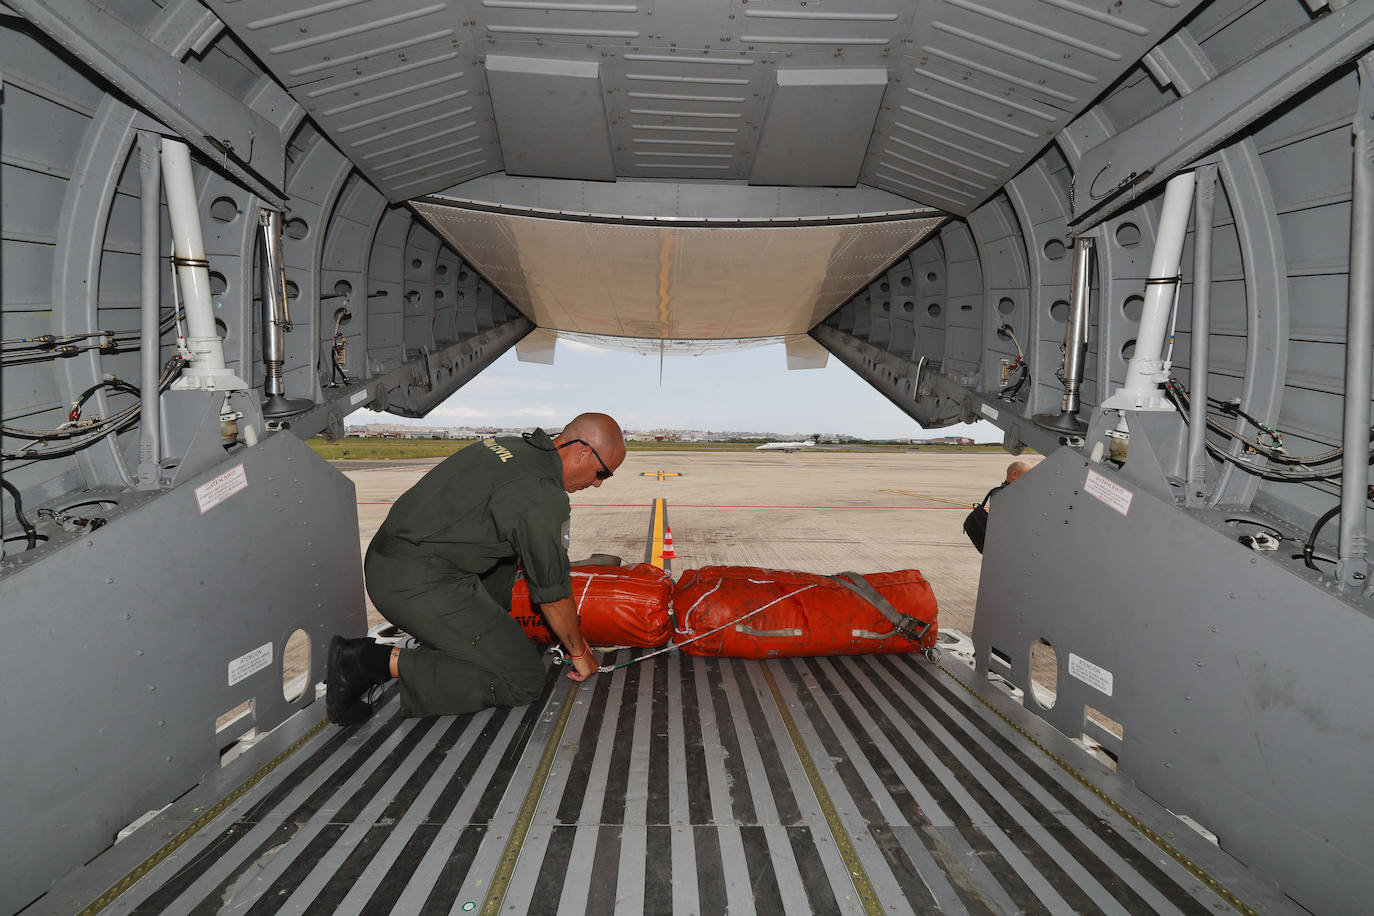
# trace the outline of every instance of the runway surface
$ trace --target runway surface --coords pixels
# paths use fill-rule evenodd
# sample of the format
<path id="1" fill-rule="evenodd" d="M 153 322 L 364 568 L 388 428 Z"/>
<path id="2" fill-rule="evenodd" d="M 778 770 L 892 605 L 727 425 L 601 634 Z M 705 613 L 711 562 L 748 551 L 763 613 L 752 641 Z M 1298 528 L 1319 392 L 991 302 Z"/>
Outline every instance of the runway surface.
<path id="1" fill-rule="evenodd" d="M 909 568 L 920 569 L 936 591 L 942 627 L 971 631 L 981 559 L 961 530 L 967 509 L 1001 481 L 1012 456 L 996 453 L 911 452 L 898 454 L 820 453 L 654 452 L 632 450 L 613 478 L 602 486 L 573 494 L 570 554 L 574 559 L 598 552 L 620 555 L 627 563 L 644 560 L 646 523 L 653 499 L 664 498 L 677 558 L 672 573 L 709 565 L 746 565 L 830 574 L 850 570 L 862 573 Z M 394 500 L 440 460 L 432 459 L 378 467 L 376 462 L 334 463 L 356 484 L 360 527 L 360 549 L 365 550 Z M 382 622 L 369 603 L 369 623 Z M 1035 465 L 1039 455 L 1020 459 Z"/>

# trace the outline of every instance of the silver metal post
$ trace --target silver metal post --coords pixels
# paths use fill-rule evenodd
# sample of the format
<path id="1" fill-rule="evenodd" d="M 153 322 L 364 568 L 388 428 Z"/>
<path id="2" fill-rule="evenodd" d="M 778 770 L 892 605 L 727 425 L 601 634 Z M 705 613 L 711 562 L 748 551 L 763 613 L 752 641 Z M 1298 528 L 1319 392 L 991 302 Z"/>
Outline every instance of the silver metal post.
<path id="1" fill-rule="evenodd" d="M 1188 434 L 1186 504 L 1191 507 L 1202 506 L 1206 497 L 1207 477 L 1209 469 L 1206 453 L 1206 432 L 1209 360 L 1210 298 L 1213 222 L 1217 168 L 1214 163 L 1198 168 L 1195 191 L 1192 326 L 1190 369 L 1191 402 Z"/>
<path id="2" fill-rule="evenodd" d="M 140 130 L 138 137 L 141 190 L 141 331 L 140 335 L 141 393 L 139 456 L 137 486 L 141 491 L 159 487 L 159 464 L 161 456 L 160 401 L 158 382 L 160 371 L 160 196 L 161 171 L 158 135 Z"/>
<path id="3" fill-rule="evenodd" d="M 1065 338 L 1064 372 L 1065 376 L 1065 393 L 1061 403 L 1061 410 L 1068 414 L 1077 414 L 1081 406 L 1081 386 L 1084 374 L 1089 327 L 1088 318 L 1092 256 L 1094 245 L 1092 237 L 1080 236 L 1075 241 L 1072 265 L 1071 314 Z"/>
<path id="4" fill-rule="evenodd" d="M 280 210 L 260 209 L 260 222 L 263 229 L 265 258 L 262 335 L 263 356 L 265 373 L 264 393 L 269 397 L 284 395 L 282 368 L 285 356 L 285 277 L 282 256 L 282 239 L 283 215 Z"/>
<path id="5" fill-rule="evenodd" d="M 284 213 L 263 207 L 258 214 L 264 235 L 265 262 L 263 276 L 262 344 L 265 376 L 263 414 L 268 420 L 281 420 L 313 407 L 313 401 L 306 399 L 286 399 L 283 369 L 286 356 L 285 333 L 291 329 L 286 288 L 283 242 Z"/>
<path id="6" fill-rule="evenodd" d="M 1084 374 L 1089 325 L 1090 281 L 1094 243 L 1092 237 L 1080 236 L 1075 241 L 1072 265 L 1071 308 L 1064 340 L 1063 380 L 1065 389 L 1059 414 L 1036 415 L 1033 419 L 1036 425 L 1070 440 L 1082 437 L 1087 432 L 1087 424 L 1077 417 L 1081 404 L 1081 387 Z"/>
<path id="7" fill-rule="evenodd" d="M 1344 450 L 1337 578 L 1344 589 L 1363 590 L 1368 576 L 1367 518 L 1371 407 L 1371 366 L 1374 362 L 1370 347 L 1374 344 L 1374 124 L 1374 54 L 1367 54 L 1359 61 L 1360 91 L 1354 119 L 1354 143 L 1347 330 L 1343 446 Z"/>

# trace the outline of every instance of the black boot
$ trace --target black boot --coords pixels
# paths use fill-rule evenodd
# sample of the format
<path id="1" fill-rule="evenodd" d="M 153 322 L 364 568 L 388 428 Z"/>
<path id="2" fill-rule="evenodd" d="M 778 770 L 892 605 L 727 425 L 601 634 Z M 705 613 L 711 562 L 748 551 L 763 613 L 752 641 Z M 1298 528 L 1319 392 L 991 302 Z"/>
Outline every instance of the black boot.
<path id="1" fill-rule="evenodd" d="M 362 662 L 363 653 L 376 645 L 371 639 L 348 639 L 336 636 L 331 639 L 328 656 L 326 684 L 326 711 L 330 721 L 342 726 L 356 725 L 366 721 L 374 710 L 364 697 L 371 688 L 383 682 L 367 671 Z"/>

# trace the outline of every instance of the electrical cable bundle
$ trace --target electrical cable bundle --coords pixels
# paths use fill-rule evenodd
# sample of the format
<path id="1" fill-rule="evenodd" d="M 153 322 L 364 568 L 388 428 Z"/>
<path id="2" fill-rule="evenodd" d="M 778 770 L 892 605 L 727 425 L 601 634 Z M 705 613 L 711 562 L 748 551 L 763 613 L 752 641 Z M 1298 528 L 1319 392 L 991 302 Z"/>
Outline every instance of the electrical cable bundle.
<path id="1" fill-rule="evenodd" d="M 66 422 L 54 429 L 25 429 L 2 424 L 0 431 L 6 436 L 34 441 L 18 451 L 5 450 L 0 454 L 6 459 L 44 459 L 65 456 L 81 450 L 110 434 L 127 428 L 139 417 L 142 405 L 139 400 L 106 418 L 81 419 L 81 410 L 86 400 L 98 390 L 107 387 L 137 396 L 141 393 L 135 385 L 113 377 L 98 383 L 83 391 L 73 403 Z M 163 368 L 158 380 L 158 392 L 164 392 L 180 372 L 186 361 L 180 356 L 174 356 Z M 52 440 L 64 440 L 54 445 L 47 444 Z"/>
<path id="2" fill-rule="evenodd" d="M 1028 379 L 1029 369 L 1024 357 L 1024 352 L 1009 324 L 1003 324 L 997 330 L 998 334 L 1008 337 L 1016 348 L 1017 352 L 1017 358 L 1008 369 L 1009 373 L 1018 373 L 1015 381 L 1008 381 L 1000 390 L 998 394 L 998 400 L 1011 400 L 1015 398 Z"/>
<path id="3" fill-rule="evenodd" d="M 344 385 L 352 384 L 345 371 L 347 338 L 341 331 L 341 326 L 344 319 L 350 315 L 346 310 L 340 310 L 336 318 L 331 349 L 331 385 L 336 375 L 341 378 Z"/>
<path id="4" fill-rule="evenodd" d="M 36 527 L 29 521 L 24 512 L 21 494 L 17 488 L 8 481 L 0 479 L 0 485 L 11 494 L 15 504 L 15 516 L 26 535 L 27 545 L 26 549 L 33 549 L 37 543 L 38 536 Z"/>
<path id="5" fill-rule="evenodd" d="M 125 344 L 137 344 L 140 340 L 140 332 L 136 330 L 106 331 L 67 334 L 59 336 L 48 334 L 31 337 L 0 340 L 0 365 L 14 366 L 62 358 L 69 358 L 90 350 L 97 350 L 103 353 L 115 353 L 124 352 L 120 347 Z M 179 307 L 165 311 L 159 322 L 159 334 L 165 333 L 175 325 L 182 312 Z M 90 343 L 82 342 L 95 339 Z"/>
<path id="6" fill-rule="evenodd" d="M 1283 433 L 1244 412 L 1237 402 L 1208 397 L 1208 406 L 1227 416 L 1238 417 L 1250 423 L 1260 431 L 1252 440 L 1237 433 L 1209 415 L 1206 428 L 1230 440 L 1241 442 L 1247 450 L 1285 467 L 1259 467 L 1232 454 L 1209 440 L 1206 444 L 1209 454 L 1262 478 L 1292 482 L 1306 482 L 1322 480 L 1338 480 L 1342 473 L 1342 465 L 1320 469 L 1313 466 L 1330 464 L 1343 458 L 1344 449 L 1340 446 L 1312 456 L 1291 456 L 1283 449 Z M 1189 422 L 1190 398 L 1188 392 L 1174 377 L 1165 384 L 1166 394 L 1178 408 L 1185 421 Z M 1374 443 L 1374 428 L 1370 429 L 1370 440 Z M 1268 442 L 1261 441 L 1263 436 Z"/>

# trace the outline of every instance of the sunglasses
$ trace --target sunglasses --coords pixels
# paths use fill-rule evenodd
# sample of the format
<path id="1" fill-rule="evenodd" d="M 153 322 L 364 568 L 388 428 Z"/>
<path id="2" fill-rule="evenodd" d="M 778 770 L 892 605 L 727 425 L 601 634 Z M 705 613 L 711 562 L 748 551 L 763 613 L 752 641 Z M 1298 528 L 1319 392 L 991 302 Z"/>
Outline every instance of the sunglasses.
<path id="1" fill-rule="evenodd" d="M 601 466 L 601 470 L 596 471 L 596 479 L 603 481 L 613 477 L 613 472 L 606 464 L 594 447 L 588 442 L 582 439 L 573 439 L 558 446 L 560 449 L 567 446 L 575 444 L 582 444 L 587 446 L 592 452 Z"/>

